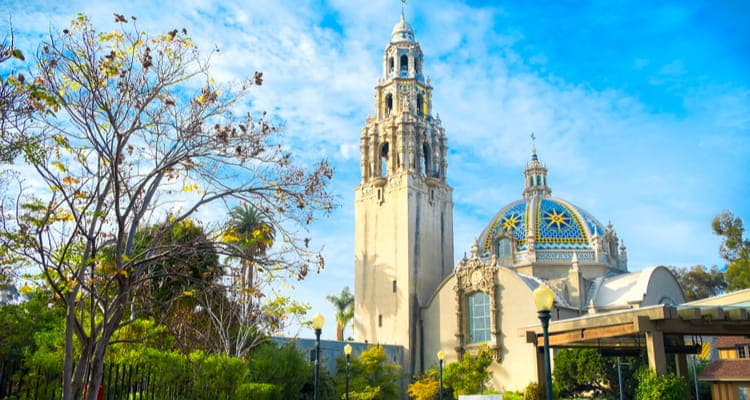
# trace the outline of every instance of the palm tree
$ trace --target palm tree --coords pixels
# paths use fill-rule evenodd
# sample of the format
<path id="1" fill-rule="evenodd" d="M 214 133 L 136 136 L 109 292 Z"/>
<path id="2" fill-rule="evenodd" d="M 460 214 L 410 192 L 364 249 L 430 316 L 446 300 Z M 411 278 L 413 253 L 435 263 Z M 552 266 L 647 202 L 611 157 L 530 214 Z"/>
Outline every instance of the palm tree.
<path id="1" fill-rule="evenodd" d="M 347 325 L 354 317 L 354 298 L 348 287 L 345 287 L 341 292 L 339 296 L 329 295 L 326 297 L 328 301 L 332 303 L 337 309 L 336 316 L 336 336 L 338 341 L 344 341 L 344 331 Z"/>
<path id="2" fill-rule="evenodd" d="M 253 265 L 257 262 L 257 258 L 263 256 L 273 243 L 275 236 L 275 231 L 272 225 L 265 221 L 262 215 L 258 212 L 256 208 L 250 205 L 235 206 L 229 213 L 229 220 L 227 230 L 232 235 L 236 237 L 237 248 L 240 252 L 235 257 L 241 259 L 242 269 L 241 277 L 243 287 L 254 288 L 254 270 Z"/>

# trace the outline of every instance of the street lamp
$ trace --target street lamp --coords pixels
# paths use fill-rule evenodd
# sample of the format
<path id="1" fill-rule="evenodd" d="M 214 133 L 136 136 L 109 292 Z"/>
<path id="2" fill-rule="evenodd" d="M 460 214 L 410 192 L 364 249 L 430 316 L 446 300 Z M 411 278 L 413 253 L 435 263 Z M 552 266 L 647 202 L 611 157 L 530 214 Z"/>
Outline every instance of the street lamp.
<path id="1" fill-rule="evenodd" d="M 546 382 L 545 386 L 546 392 L 546 400 L 553 400 L 552 389 L 551 370 L 550 361 L 549 342 L 548 325 L 549 327 L 550 314 L 554 301 L 554 293 L 548 286 L 541 284 L 533 291 L 533 298 L 543 330 L 544 344 L 544 355 Z"/>
<path id="2" fill-rule="evenodd" d="M 314 400 L 318 400 L 319 398 L 318 390 L 319 382 L 320 358 L 320 337 L 324 323 L 324 318 L 322 314 L 318 313 L 314 317 L 312 321 L 312 326 L 314 330 L 316 338 L 316 356 L 315 360 L 314 391 Z"/>
<path id="3" fill-rule="evenodd" d="M 443 379 L 442 381 L 443 373 L 443 366 L 445 354 L 442 350 L 437 353 L 437 357 L 439 361 L 439 400 L 443 400 Z"/>
<path id="4" fill-rule="evenodd" d="M 344 351 L 346 360 L 346 380 L 345 378 L 346 395 L 345 399 L 350 400 L 349 395 L 349 385 L 350 363 L 350 358 L 352 350 L 352 346 L 350 344 L 346 344 L 344 347 Z"/>

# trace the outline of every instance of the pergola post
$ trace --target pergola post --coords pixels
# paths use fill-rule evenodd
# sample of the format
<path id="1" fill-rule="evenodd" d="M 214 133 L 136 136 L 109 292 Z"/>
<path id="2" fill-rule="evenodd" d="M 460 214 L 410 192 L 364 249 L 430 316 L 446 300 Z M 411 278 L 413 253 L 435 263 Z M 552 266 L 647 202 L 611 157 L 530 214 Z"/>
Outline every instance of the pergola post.
<path id="1" fill-rule="evenodd" d="M 666 364 L 666 357 L 665 353 L 663 331 L 645 331 L 649 368 L 658 375 L 665 375 L 667 371 Z"/>

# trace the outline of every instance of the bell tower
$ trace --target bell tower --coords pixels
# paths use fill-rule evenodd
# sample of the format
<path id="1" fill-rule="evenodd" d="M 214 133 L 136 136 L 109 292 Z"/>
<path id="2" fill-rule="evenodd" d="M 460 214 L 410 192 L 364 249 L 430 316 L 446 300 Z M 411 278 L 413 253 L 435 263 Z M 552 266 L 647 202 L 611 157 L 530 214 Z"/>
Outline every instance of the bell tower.
<path id="1" fill-rule="evenodd" d="M 383 57 L 383 72 L 375 87 L 375 114 L 367 118 L 360 140 L 361 162 L 361 183 L 355 189 L 355 334 L 358 340 L 374 343 L 400 345 L 404 347 L 406 363 L 404 372 L 415 372 L 420 359 L 420 307 L 425 306 L 439 285 L 453 270 L 453 247 L 452 188 L 446 183 L 447 161 L 447 140 L 438 115 L 433 115 L 431 96 L 432 88 L 423 71 L 423 54 L 402 11 L 400 20 L 394 27 Z"/>

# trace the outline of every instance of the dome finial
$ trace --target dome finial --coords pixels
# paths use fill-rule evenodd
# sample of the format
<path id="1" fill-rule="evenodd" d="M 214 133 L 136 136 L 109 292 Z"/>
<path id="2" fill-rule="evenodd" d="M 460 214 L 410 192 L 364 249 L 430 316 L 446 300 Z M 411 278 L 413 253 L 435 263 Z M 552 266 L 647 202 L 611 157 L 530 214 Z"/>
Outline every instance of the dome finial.
<path id="1" fill-rule="evenodd" d="M 536 137 L 533 131 L 530 136 L 532 143 L 532 160 L 538 160 L 536 149 L 535 141 Z"/>
<path id="2" fill-rule="evenodd" d="M 405 9 L 407 1 L 408 0 L 401 0 L 402 5 L 401 6 L 402 10 L 401 17 L 402 21 L 405 21 Z"/>

